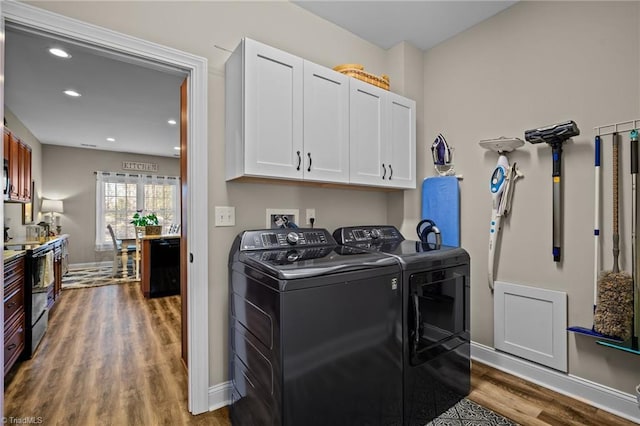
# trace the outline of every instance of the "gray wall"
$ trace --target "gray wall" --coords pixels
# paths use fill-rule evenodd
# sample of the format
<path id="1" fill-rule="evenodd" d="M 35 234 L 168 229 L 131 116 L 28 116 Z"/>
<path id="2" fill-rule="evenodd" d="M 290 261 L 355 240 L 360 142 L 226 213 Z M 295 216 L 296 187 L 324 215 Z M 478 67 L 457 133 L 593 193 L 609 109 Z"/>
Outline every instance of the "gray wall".
<path id="1" fill-rule="evenodd" d="M 64 212 L 61 216 L 62 232 L 70 235 L 69 255 L 70 264 L 107 261 L 112 259 L 112 252 L 95 252 L 95 217 L 96 207 L 95 193 L 96 182 L 94 171 L 122 171 L 122 161 L 129 161 L 158 163 L 158 175 L 180 176 L 179 159 L 153 156 L 48 145 L 42 145 L 42 193 L 45 198 L 64 200 Z"/>
<path id="2" fill-rule="evenodd" d="M 525 177 L 515 184 L 512 214 L 504 226 L 496 279 L 519 284 L 568 292 L 568 324 L 592 327 L 594 186 L 593 157 L 593 127 L 639 117 L 638 2 L 520 2 L 509 9 L 425 53 L 425 139 L 420 151 L 441 131 L 454 146 L 456 170 L 465 176 L 460 184 L 462 203 L 462 245 L 470 252 L 472 261 L 472 340 L 493 347 L 493 299 L 486 283 L 489 223 L 491 208 L 489 178 L 498 156 L 479 147 L 478 141 L 503 136 L 524 138 L 524 130 L 571 119 L 578 124 L 582 134 L 565 145 L 563 167 L 565 201 L 563 263 L 554 264 L 551 254 L 552 205 L 551 194 L 551 151 L 549 147 L 527 144 L 509 156 L 512 162 L 517 162 Z M 637 356 L 596 345 L 593 338 L 569 334 L 569 373 L 630 393 L 640 380 Z M 627 132 L 621 143 L 621 241 L 622 247 L 621 268 L 631 271 L 630 234 L 630 215 L 629 138 Z M 603 146 L 603 215 L 602 219 L 603 269 L 611 269 L 611 138 L 605 138 Z"/>
<path id="3" fill-rule="evenodd" d="M 316 208 L 319 226 L 330 228 L 346 224 L 391 222 L 410 235 L 419 213 L 420 195 L 418 190 L 392 194 L 358 191 L 224 182 L 224 63 L 229 54 L 212 47 L 217 44 L 232 50 L 245 35 L 327 66 L 358 62 L 374 73 L 391 75 L 391 89 L 418 101 L 418 178 L 433 174 L 427 147 L 440 131 L 455 147 L 456 169 L 466 176 L 462 182 L 462 243 L 471 253 L 473 261 L 472 339 L 492 346 L 492 298 L 486 286 L 488 224 L 491 206 L 487 182 L 497 158 L 478 147 L 478 140 L 502 136 L 522 136 L 525 129 L 574 118 L 584 133 L 566 148 L 565 167 L 566 212 L 565 259 L 562 265 L 553 264 L 550 253 L 550 154 L 546 148 L 528 146 L 513 155 L 527 176 L 516 184 L 513 215 L 505 226 L 498 279 L 569 292 L 569 322 L 591 325 L 592 248 L 592 130 L 595 125 L 633 118 L 638 116 L 638 3 L 523 2 L 424 54 L 404 43 L 386 52 L 288 2 L 120 2 L 116 3 L 38 2 L 37 6 L 208 58 L 209 64 L 209 209 L 217 205 L 236 206 L 236 228 L 209 228 L 210 254 L 210 385 L 227 381 L 227 250 L 234 236 L 243 229 L 263 226 L 265 207 Z M 598 347 L 592 341 L 570 336 L 570 373 L 631 393 L 631 384 L 638 383 L 637 357 Z M 630 225 L 627 219 L 621 231 L 628 239 Z M 630 269 L 627 245 L 622 265 Z"/>

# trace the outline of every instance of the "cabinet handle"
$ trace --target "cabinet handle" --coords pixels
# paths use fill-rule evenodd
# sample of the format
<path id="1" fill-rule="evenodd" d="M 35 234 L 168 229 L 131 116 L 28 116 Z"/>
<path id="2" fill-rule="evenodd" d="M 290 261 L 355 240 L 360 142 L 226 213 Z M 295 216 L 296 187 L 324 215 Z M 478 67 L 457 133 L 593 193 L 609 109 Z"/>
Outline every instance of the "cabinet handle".
<path id="1" fill-rule="evenodd" d="M 11 344 L 7 347 L 8 352 L 9 351 L 10 351 L 16 348 L 17 346 L 17 344 L 13 343 Z"/>
<path id="2" fill-rule="evenodd" d="M 384 180 L 386 176 L 386 168 L 383 162 L 382 166 L 383 170 L 383 174 L 382 179 Z"/>
<path id="3" fill-rule="evenodd" d="M 388 179 L 391 180 L 392 178 L 393 172 L 391 164 L 388 165 L 390 172 L 390 174 Z"/>
<path id="4" fill-rule="evenodd" d="M 298 160 L 298 164 L 296 170 L 300 171 L 301 161 L 301 155 L 300 151 L 297 151 Z"/>
<path id="5" fill-rule="evenodd" d="M 310 172 L 311 170 L 312 160 L 310 152 L 306 155 L 308 155 L 309 161 L 309 165 L 307 171 Z"/>

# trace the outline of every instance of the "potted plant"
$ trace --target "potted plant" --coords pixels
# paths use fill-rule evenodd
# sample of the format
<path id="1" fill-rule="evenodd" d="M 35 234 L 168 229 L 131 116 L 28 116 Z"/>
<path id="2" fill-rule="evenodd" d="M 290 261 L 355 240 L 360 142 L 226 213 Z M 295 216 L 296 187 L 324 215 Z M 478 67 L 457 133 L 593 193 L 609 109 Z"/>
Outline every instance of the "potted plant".
<path id="1" fill-rule="evenodd" d="M 153 213 L 146 215 L 141 215 L 140 212 L 136 212 L 131 219 L 133 219 L 130 223 L 137 227 L 145 227 L 145 235 L 160 235 L 162 230 L 162 226 L 159 226 L 159 222 L 157 216 Z"/>

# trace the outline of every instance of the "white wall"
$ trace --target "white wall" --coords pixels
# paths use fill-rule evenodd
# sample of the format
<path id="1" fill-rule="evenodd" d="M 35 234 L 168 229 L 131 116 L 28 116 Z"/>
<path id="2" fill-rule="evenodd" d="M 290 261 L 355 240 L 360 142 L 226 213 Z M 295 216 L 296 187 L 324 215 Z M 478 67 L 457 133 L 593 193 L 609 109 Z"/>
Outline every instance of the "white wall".
<path id="1" fill-rule="evenodd" d="M 429 144 L 440 131 L 455 146 L 455 169 L 465 177 L 461 182 L 462 244 L 472 255 L 472 340 L 493 347 L 493 300 L 486 283 L 488 234 L 491 205 L 488 181 L 498 156 L 480 148 L 477 141 L 503 136 L 524 138 L 524 130 L 572 119 L 578 124 L 582 134 L 565 145 L 563 167 L 564 193 L 564 239 L 562 264 L 553 263 L 551 252 L 552 207 L 551 192 L 551 151 L 549 147 L 527 144 L 509 156 L 526 175 L 515 184 L 512 214 L 504 227 L 496 280 L 568 292 L 568 324 L 592 327 L 593 253 L 593 142 L 595 126 L 638 118 L 639 73 L 638 62 L 638 2 L 520 2 L 507 10 L 427 52 L 425 56 L 425 144 Z M 592 338 L 570 334 L 569 339 L 569 373 L 630 393 L 640 380 L 637 356 L 598 346 Z M 621 246 L 621 267 L 630 272 L 630 214 L 629 139 L 627 134 L 621 144 Z M 611 138 L 605 138 L 603 148 L 603 219 L 601 237 L 604 241 L 603 268 L 611 269 Z"/>

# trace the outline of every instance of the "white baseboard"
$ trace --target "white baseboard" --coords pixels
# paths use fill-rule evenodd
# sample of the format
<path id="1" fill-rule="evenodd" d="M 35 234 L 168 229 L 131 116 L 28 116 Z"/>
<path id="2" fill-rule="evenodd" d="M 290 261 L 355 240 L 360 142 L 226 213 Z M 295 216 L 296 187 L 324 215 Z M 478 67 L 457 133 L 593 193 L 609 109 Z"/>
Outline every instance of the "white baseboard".
<path id="1" fill-rule="evenodd" d="M 225 406 L 229 405 L 231 402 L 231 391 L 232 385 L 230 381 L 220 383 L 209 388 L 208 395 L 209 399 L 209 411 L 214 411 Z"/>
<path id="2" fill-rule="evenodd" d="M 471 342 L 471 355 L 472 359 L 539 385 L 568 396 L 583 401 L 603 410 L 640 424 L 640 410 L 635 396 L 576 376 L 562 373 L 498 351 L 493 348 L 475 342 Z"/>

